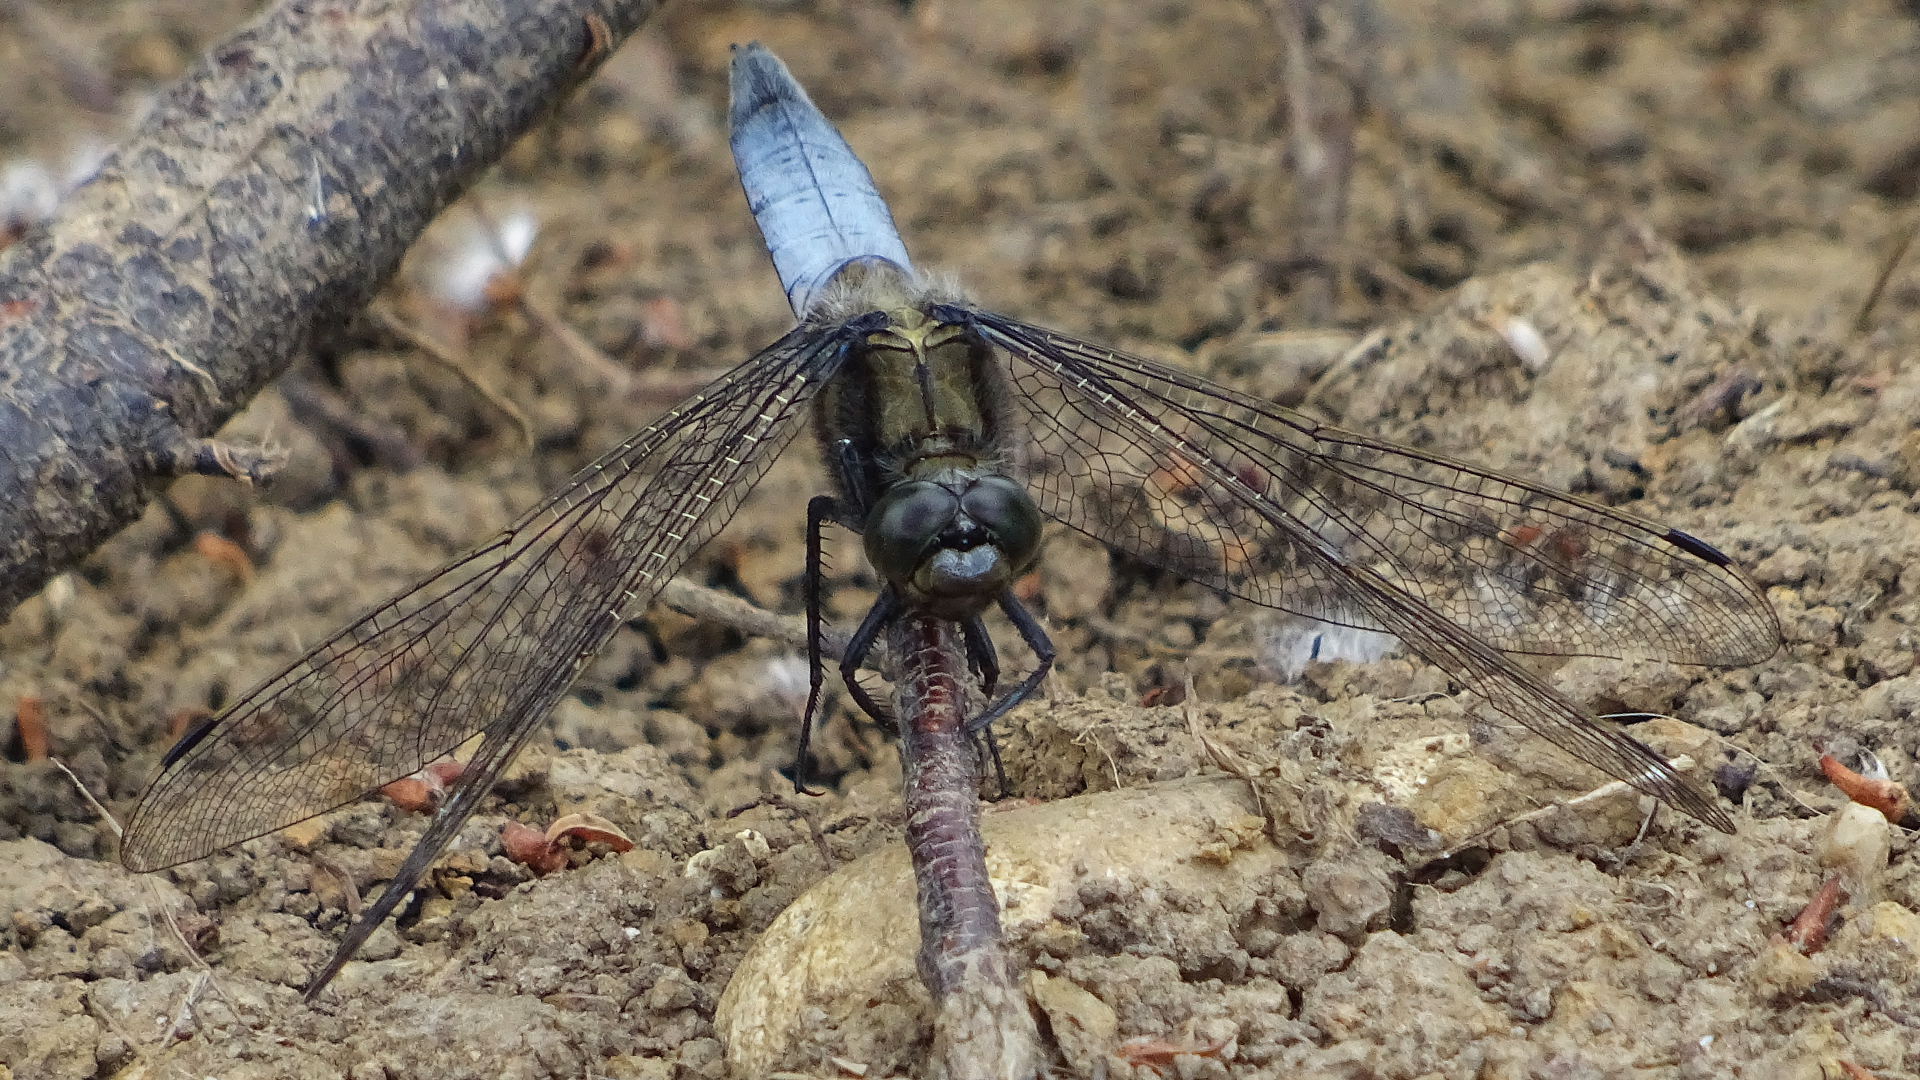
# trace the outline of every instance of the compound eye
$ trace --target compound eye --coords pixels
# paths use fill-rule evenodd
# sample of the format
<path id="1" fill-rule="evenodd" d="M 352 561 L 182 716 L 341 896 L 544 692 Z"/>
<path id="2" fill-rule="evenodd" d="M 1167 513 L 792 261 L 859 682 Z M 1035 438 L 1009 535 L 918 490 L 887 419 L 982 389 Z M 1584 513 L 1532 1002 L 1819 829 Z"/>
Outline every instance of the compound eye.
<path id="1" fill-rule="evenodd" d="M 1023 573 L 1037 553 L 1041 541 L 1042 525 L 1040 514 L 1028 493 L 1017 483 L 1005 477 L 986 477 L 975 482 L 961 497 L 961 508 L 966 515 L 985 530 L 1011 566 Z"/>
<path id="2" fill-rule="evenodd" d="M 869 560 L 877 572 L 895 585 L 904 585 L 960 512 L 961 500 L 940 484 L 924 481 L 911 481 L 897 484 L 884 493 L 870 512 L 864 532 L 864 544 Z"/>

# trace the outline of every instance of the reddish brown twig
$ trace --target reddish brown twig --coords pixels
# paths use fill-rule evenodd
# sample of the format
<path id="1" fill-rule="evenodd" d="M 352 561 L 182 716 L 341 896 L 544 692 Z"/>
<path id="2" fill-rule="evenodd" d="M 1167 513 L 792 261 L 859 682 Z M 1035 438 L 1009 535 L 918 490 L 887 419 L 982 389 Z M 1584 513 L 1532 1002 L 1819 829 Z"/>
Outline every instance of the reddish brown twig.
<path id="1" fill-rule="evenodd" d="M 48 759 L 50 751 L 50 739 L 41 700 L 37 696 L 25 695 L 18 699 L 16 707 L 16 726 L 24 758 L 28 762 L 41 762 Z"/>
<path id="2" fill-rule="evenodd" d="M 254 575 L 254 567 L 249 557 L 241 546 L 213 531 L 203 531 L 196 536 L 193 543 L 196 552 L 213 564 L 225 570 L 237 580 L 250 581 Z"/>
<path id="3" fill-rule="evenodd" d="M 1846 767 L 1830 754 L 1823 754 L 1819 760 L 1819 766 L 1824 775 L 1852 801 L 1879 810 L 1891 823 L 1900 823 L 1914 811 L 1912 801 L 1904 785 L 1888 779 L 1869 778 Z"/>
<path id="4" fill-rule="evenodd" d="M 1791 922 L 1784 936 L 1786 942 L 1803 954 L 1810 955 L 1821 950 L 1825 945 L 1836 909 L 1848 897 L 1837 876 L 1828 879 L 1814 897 Z"/>

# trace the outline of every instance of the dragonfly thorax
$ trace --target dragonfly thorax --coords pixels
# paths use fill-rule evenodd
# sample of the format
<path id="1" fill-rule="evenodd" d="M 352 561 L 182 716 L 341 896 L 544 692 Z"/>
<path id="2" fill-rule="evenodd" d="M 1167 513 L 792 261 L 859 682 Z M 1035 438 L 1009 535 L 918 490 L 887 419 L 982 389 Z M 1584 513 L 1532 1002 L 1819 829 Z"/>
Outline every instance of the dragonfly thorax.
<path id="1" fill-rule="evenodd" d="M 953 619 L 978 614 L 1035 563 L 1040 535 L 1040 512 L 1023 487 L 1002 472 L 1006 438 L 1004 373 L 994 351 L 963 325 L 934 318 L 913 303 L 898 303 L 873 316 L 834 381 L 821 395 L 817 416 L 829 466 L 841 495 L 845 523 L 861 531 L 870 563 L 907 603 Z"/>

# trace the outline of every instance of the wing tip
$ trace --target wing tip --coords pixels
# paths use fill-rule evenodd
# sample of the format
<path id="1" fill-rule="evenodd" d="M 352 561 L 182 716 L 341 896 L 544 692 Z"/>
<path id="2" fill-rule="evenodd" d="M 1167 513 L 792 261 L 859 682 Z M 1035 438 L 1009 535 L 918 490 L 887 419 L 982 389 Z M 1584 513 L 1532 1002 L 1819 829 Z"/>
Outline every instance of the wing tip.
<path id="1" fill-rule="evenodd" d="M 149 850 L 150 845 L 142 845 L 130 827 L 122 837 L 118 861 L 124 869 L 137 874 L 144 874 L 166 869 L 194 860 L 191 858 L 177 858 L 173 853 L 163 854 Z"/>
<path id="2" fill-rule="evenodd" d="M 1622 777 L 1630 786 L 1688 816 L 1725 834 L 1734 835 L 1738 832 L 1734 820 L 1720 806 L 1715 795 L 1682 773 L 1637 740 L 1633 740 L 1635 746 L 1646 752 L 1650 759 L 1649 766 L 1636 777 Z"/>
<path id="3" fill-rule="evenodd" d="M 1724 834 L 1737 836 L 1737 828 L 1732 818 L 1719 806 L 1717 801 L 1691 782 L 1683 781 L 1683 797 L 1670 793 L 1661 799 L 1676 809 Z"/>
<path id="4" fill-rule="evenodd" d="M 1729 567 L 1733 564 L 1731 558 L 1707 542 L 1701 539 L 1676 528 L 1669 527 L 1663 537 L 1668 543 L 1693 556 L 1718 567 Z"/>

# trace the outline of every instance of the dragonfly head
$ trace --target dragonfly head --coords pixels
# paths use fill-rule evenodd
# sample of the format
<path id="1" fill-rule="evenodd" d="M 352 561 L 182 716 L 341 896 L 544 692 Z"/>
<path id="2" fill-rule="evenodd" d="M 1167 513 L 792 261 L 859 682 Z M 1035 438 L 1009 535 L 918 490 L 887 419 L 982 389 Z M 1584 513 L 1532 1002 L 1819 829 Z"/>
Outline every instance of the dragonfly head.
<path id="1" fill-rule="evenodd" d="M 1036 561 L 1042 524 L 1037 508 L 1022 487 L 1003 476 L 932 480 L 910 480 L 895 484 L 875 503 L 863 531 L 866 554 L 877 571 L 902 592 L 909 603 L 927 606 L 938 616 L 953 618 L 975 614 L 990 604 Z"/>

